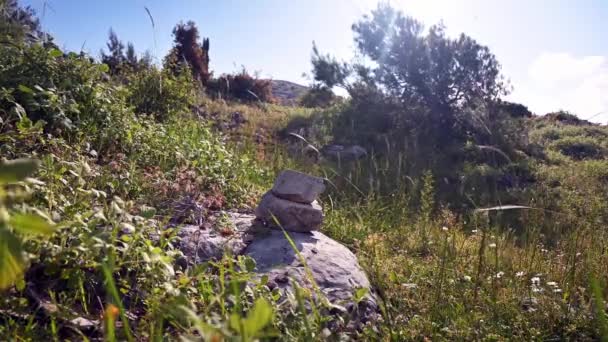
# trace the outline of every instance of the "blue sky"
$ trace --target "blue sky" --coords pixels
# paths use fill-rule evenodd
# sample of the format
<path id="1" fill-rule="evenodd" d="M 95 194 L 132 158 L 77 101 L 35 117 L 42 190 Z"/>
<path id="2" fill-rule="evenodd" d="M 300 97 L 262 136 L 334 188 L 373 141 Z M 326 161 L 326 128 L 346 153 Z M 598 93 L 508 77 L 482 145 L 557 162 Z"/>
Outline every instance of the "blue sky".
<path id="1" fill-rule="evenodd" d="M 377 0 L 219 0 L 215 1 L 191 0 L 24 0 L 24 4 L 33 6 L 42 18 L 43 27 L 54 35 L 60 46 L 74 51 L 83 48 L 96 56 L 105 44 L 111 26 L 123 40 L 133 42 L 138 51 L 149 50 L 160 60 L 172 45 L 171 30 L 178 21 L 193 20 L 197 23 L 202 35 L 210 38 L 211 67 L 216 74 L 235 71 L 243 65 L 250 71 L 259 71 L 261 76 L 293 81 L 305 84 L 309 82 L 302 74 L 310 72 L 310 56 L 313 39 L 321 50 L 348 60 L 353 54 L 351 24 L 376 6 Z M 608 20 L 608 1 L 598 0 L 579 1 L 467 0 L 391 0 L 392 5 L 430 26 L 442 19 L 450 34 L 456 35 L 463 32 L 489 46 L 503 66 L 503 72 L 514 87 L 509 99 L 523 103 L 539 114 L 558 109 L 567 109 L 585 119 L 601 111 L 607 112 L 597 116 L 592 121 L 608 123 Z M 154 30 L 143 7 L 149 7 L 155 21 Z"/>

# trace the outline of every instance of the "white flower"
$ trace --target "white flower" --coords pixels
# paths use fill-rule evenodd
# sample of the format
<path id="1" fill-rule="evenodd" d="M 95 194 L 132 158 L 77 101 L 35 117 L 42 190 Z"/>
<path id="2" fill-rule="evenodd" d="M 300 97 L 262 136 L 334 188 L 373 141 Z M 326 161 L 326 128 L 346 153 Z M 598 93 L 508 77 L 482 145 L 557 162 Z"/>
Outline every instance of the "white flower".
<path id="1" fill-rule="evenodd" d="M 498 272 L 495 276 L 496 280 L 497 279 L 503 278 L 501 277 L 505 274 L 503 273 L 505 272 L 502 271 Z"/>
<path id="2" fill-rule="evenodd" d="M 538 277 L 532 277 L 531 279 L 531 283 L 534 285 L 539 285 L 540 283 L 540 278 Z"/>
<path id="3" fill-rule="evenodd" d="M 471 233 L 476 234 L 478 231 L 479 230 L 475 229 L 471 231 Z"/>
<path id="4" fill-rule="evenodd" d="M 496 248 L 497 247 L 496 243 L 492 243 L 487 246 L 490 248 Z"/>
<path id="5" fill-rule="evenodd" d="M 522 277 L 525 273 L 526 272 L 520 271 L 516 273 L 515 276 L 518 277 Z"/>
<path id="6" fill-rule="evenodd" d="M 470 276 L 466 275 L 462 277 L 464 278 L 463 279 L 468 282 L 470 282 L 472 279 Z"/>
<path id="7" fill-rule="evenodd" d="M 556 287 L 557 287 L 557 283 L 552 281 L 550 282 L 545 283 L 549 286 Z"/>
<path id="8" fill-rule="evenodd" d="M 557 288 L 552 291 L 555 293 L 562 293 L 562 290 L 558 288 Z"/>
<path id="9" fill-rule="evenodd" d="M 449 230 L 448 227 L 444 226 L 442 227 L 442 231 L 447 232 Z"/>

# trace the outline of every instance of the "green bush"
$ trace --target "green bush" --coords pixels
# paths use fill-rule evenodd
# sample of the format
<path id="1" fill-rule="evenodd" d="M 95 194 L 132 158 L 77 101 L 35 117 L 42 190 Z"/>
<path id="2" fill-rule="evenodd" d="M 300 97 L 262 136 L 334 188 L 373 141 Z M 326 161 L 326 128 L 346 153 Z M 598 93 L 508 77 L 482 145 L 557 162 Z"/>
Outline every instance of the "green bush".
<path id="1" fill-rule="evenodd" d="M 310 88 L 299 100 L 299 104 L 304 107 L 311 108 L 319 107 L 324 108 L 328 107 L 335 103 L 338 99 L 331 89 L 321 85 L 317 85 Z"/>
<path id="2" fill-rule="evenodd" d="M 272 84 L 270 80 L 265 79 L 261 79 L 254 75 L 249 74 L 244 68 L 240 73 L 223 75 L 216 79 L 210 80 L 207 86 L 209 93 L 213 96 L 226 99 L 237 100 L 245 102 L 265 102 L 272 103 L 275 101 L 272 95 Z"/>
<path id="3" fill-rule="evenodd" d="M 93 63 L 88 57 L 72 53 L 65 54 L 57 49 L 49 49 L 37 44 L 20 46 L 4 45 L 0 46 L 0 86 L 3 96 L 3 105 L 8 107 L 12 103 L 19 103 L 32 120 L 43 120 L 55 126 L 60 126 L 65 129 L 77 123 L 93 122 L 98 123 L 104 120 L 106 113 L 105 102 L 103 98 L 108 96 L 108 92 L 112 92 L 105 84 L 101 82 L 107 69 L 106 65 Z"/>
<path id="4" fill-rule="evenodd" d="M 576 160 L 591 159 L 601 159 L 605 157 L 607 152 L 606 148 L 600 144 L 597 140 L 591 138 L 581 137 L 568 137 L 555 141 L 551 146 L 552 148 L 569 157 Z"/>
<path id="5" fill-rule="evenodd" d="M 176 75 L 171 72 L 162 71 L 153 66 L 127 75 L 127 86 L 128 93 L 127 100 L 129 104 L 133 106 L 137 114 L 144 114 L 151 115 L 160 121 L 164 121 L 175 115 L 187 113 L 195 103 L 197 95 L 200 91 L 196 85 L 189 71 L 184 70 Z"/>

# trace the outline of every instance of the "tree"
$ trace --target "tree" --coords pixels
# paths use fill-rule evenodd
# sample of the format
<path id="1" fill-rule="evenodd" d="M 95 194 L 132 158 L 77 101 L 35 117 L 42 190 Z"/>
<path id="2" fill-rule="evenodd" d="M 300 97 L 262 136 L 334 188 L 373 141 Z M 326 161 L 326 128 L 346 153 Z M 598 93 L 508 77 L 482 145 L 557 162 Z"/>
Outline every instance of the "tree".
<path id="1" fill-rule="evenodd" d="M 128 65 L 134 69 L 137 69 L 138 67 L 139 62 L 134 46 L 130 41 L 127 45 L 127 48 L 125 56 L 125 60 Z"/>
<path id="2" fill-rule="evenodd" d="M 17 0 L 0 0 L 0 38 L 7 38 L 10 40 L 24 40 L 29 42 L 38 40 L 45 35 L 41 29 L 39 20 L 36 16 L 35 12 L 30 6 L 20 7 Z"/>
<path id="3" fill-rule="evenodd" d="M 515 160 L 514 145 L 514 137 L 523 133 L 514 122 L 519 119 L 506 114 L 498 104 L 500 97 L 509 91 L 500 72 L 501 66 L 489 49 L 465 34 L 454 37 L 447 36 L 445 27 L 440 23 L 425 29 L 422 23 L 382 2 L 370 15 L 366 15 L 352 26 L 357 58 L 351 62 L 342 62 L 331 56 L 322 54 L 313 43 L 312 59 L 314 86 L 327 88 L 342 87 L 350 94 L 350 101 L 332 119 L 333 140 L 342 142 L 360 144 L 380 155 L 386 153 L 386 158 L 393 158 L 397 151 L 407 162 L 407 170 L 401 170 L 413 177 L 422 175 L 428 169 L 438 180 L 438 192 L 449 195 L 459 193 L 460 180 L 471 157 L 469 151 L 483 150 L 483 155 L 474 161 L 500 167 L 504 166 L 484 159 L 489 151 L 504 150 L 511 160 Z"/>
<path id="4" fill-rule="evenodd" d="M 177 24 L 173 30 L 174 42 L 174 46 L 165 59 L 165 65 L 175 70 L 184 64 L 189 66 L 195 79 L 199 80 L 203 85 L 207 85 L 211 75 L 209 71 L 209 39 L 205 38 L 199 44 L 200 37 L 198 29 L 196 25 L 193 21 L 189 21 L 185 24 L 181 22 Z"/>
<path id="5" fill-rule="evenodd" d="M 128 72 L 139 71 L 145 69 L 149 69 L 152 65 L 152 57 L 148 50 L 140 57 L 137 54 L 133 43 L 128 42 L 125 50 L 125 45 L 118 37 L 114 31 L 110 28 L 108 41 L 106 44 L 108 51 L 107 55 L 103 49 L 100 53 L 101 55 L 101 61 L 109 66 L 110 72 L 113 75 L 123 75 Z"/>
<path id="6" fill-rule="evenodd" d="M 313 85 L 306 92 L 298 101 L 301 106 L 310 108 L 319 107 L 325 108 L 330 106 L 336 102 L 338 98 L 329 87 L 322 85 Z"/>
<path id="7" fill-rule="evenodd" d="M 351 63 L 340 62 L 328 55 L 321 55 L 313 42 L 313 74 L 315 81 L 329 88 L 337 86 L 345 88 L 354 101 L 365 102 L 359 97 L 373 95 L 393 103 L 398 102 L 403 110 L 395 115 L 410 115 L 409 120 L 420 124 L 425 123 L 424 133 L 436 137 L 432 142 L 439 147 L 452 144 L 457 140 L 465 140 L 467 119 L 464 109 L 476 108 L 495 101 L 508 91 L 500 73 L 500 65 L 490 50 L 465 34 L 455 38 L 448 37 L 442 24 L 431 26 L 426 33 L 421 23 L 386 4 L 380 4 L 374 11 L 352 26 L 355 35 L 354 39 L 358 54 L 364 60 Z M 409 118 L 392 118 L 397 122 Z M 425 115 L 422 122 L 415 116 Z"/>
<path id="8" fill-rule="evenodd" d="M 124 52 L 124 45 L 113 30 L 114 29 L 110 29 L 108 41 L 106 45 L 108 49 L 108 55 L 102 49 L 101 54 L 101 58 L 102 62 L 108 65 L 112 74 L 116 74 L 119 73 L 122 66 L 126 59 Z"/>
<path id="9" fill-rule="evenodd" d="M 500 66 L 495 57 L 486 46 L 482 46 L 469 36 L 462 34 L 456 39 L 447 37 L 444 26 L 440 24 L 432 26 L 425 35 L 422 24 L 413 18 L 405 15 L 386 4 L 380 4 L 371 16 L 364 16 L 362 20 L 353 25 L 358 52 L 376 66 L 371 69 L 362 64 L 353 64 L 341 63 L 329 56 L 320 55 L 317 49 L 313 44 L 313 72 L 315 80 L 332 87 L 337 85 L 350 88 L 349 78 L 355 74 L 366 82 L 373 81 L 390 95 L 400 99 L 405 105 L 423 105 L 434 110 L 453 110 L 473 105 L 478 99 L 493 100 L 506 93 L 506 87 L 500 75 Z"/>

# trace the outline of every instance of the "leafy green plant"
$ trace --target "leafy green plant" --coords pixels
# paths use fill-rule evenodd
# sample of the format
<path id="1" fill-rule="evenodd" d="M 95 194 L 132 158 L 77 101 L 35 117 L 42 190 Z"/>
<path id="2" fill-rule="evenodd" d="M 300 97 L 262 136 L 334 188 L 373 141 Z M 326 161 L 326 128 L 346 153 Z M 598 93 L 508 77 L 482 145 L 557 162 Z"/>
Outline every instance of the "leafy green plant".
<path id="1" fill-rule="evenodd" d="M 37 168 L 38 163 L 36 160 L 19 159 L 0 163 L 0 290 L 4 290 L 17 282 L 22 280 L 22 276 L 27 262 L 22 245 L 22 236 L 39 235 L 51 235 L 55 230 L 54 226 L 46 219 L 37 214 L 24 212 L 11 212 L 10 209 L 18 203 L 14 203 L 25 195 L 16 187 L 12 187 L 17 183 L 25 181 L 27 177 L 33 175 Z"/>
<path id="2" fill-rule="evenodd" d="M 129 93 L 127 97 L 127 102 L 134 107 L 137 114 L 144 114 L 151 115 L 160 121 L 165 121 L 169 118 L 187 113 L 195 103 L 196 95 L 200 90 L 196 86 L 191 75 L 187 70 L 183 70 L 176 75 L 168 72 L 159 70 L 155 66 L 128 74 L 127 79 Z"/>

